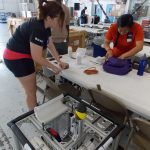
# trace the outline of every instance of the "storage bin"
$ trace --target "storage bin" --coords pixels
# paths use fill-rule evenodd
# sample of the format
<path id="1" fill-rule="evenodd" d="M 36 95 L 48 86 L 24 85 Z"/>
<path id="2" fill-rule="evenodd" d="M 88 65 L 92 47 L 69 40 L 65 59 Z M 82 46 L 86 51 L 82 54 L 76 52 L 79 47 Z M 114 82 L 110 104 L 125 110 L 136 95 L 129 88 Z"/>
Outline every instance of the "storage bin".
<path id="1" fill-rule="evenodd" d="M 105 56 L 107 51 L 106 52 L 105 48 L 103 48 L 99 45 L 93 43 L 92 45 L 93 47 L 93 57 L 101 56 L 101 57 Z"/>

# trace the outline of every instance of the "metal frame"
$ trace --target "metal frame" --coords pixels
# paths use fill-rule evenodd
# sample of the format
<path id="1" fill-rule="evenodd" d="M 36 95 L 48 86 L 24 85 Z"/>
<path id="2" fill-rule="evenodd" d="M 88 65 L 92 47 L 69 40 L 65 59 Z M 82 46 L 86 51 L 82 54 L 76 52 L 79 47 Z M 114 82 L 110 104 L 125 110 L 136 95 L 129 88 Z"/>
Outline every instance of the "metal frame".
<path id="1" fill-rule="evenodd" d="M 35 112 L 33 111 L 34 110 L 30 111 L 18 117 L 11 121 L 7 124 L 12 130 L 15 136 L 18 140 L 20 144 L 24 147 L 26 144 L 32 149 L 30 150 L 35 150 L 35 149 L 30 142 L 25 136 L 22 132 L 18 127 L 16 124 L 16 123 L 29 116 L 33 114 Z M 107 119 L 113 122 L 117 125 L 117 127 L 113 132 L 109 134 L 110 135 L 106 137 L 98 147 L 97 150 L 100 148 L 104 148 L 103 147 L 105 144 L 110 138 L 111 136 L 114 139 L 122 130 L 124 127 L 125 126 L 121 124 L 116 120 L 112 117 L 106 113 L 102 112 L 98 109 L 91 105 L 85 101 L 82 100 L 78 98 L 73 98 L 79 102 L 83 103 L 83 104 L 91 109 L 97 113 L 103 116 Z M 69 96 L 68 94 L 67 96 Z"/>

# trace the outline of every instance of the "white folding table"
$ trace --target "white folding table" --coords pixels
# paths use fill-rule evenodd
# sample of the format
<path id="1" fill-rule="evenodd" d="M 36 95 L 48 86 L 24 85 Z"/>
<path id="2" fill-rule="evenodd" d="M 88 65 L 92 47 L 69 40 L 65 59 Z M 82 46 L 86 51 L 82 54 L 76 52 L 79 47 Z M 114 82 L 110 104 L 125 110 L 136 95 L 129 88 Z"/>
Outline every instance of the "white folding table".
<path id="1" fill-rule="evenodd" d="M 60 59 L 66 62 L 70 65 L 69 69 L 65 70 L 62 71 L 61 76 L 81 86 L 82 87 L 89 89 L 97 88 L 97 84 L 99 84 L 104 91 L 108 92 L 114 96 L 130 110 L 148 119 L 150 119 L 150 74 L 145 72 L 143 76 L 138 76 L 137 74 L 137 70 L 133 70 L 126 75 L 122 76 L 115 75 L 107 73 L 103 70 L 102 65 L 96 64 L 91 61 L 95 61 L 95 58 L 88 56 L 84 57 L 82 61 L 82 65 L 77 65 L 76 60 L 76 59 L 69 58 L 68 55 L 64 55 L 62 59 Z M 89 67 L 96 67 L 96 68 L 99 72 L 98 74 L 94 75 L 86 75 L 86 74 L 82 72 Z"/>

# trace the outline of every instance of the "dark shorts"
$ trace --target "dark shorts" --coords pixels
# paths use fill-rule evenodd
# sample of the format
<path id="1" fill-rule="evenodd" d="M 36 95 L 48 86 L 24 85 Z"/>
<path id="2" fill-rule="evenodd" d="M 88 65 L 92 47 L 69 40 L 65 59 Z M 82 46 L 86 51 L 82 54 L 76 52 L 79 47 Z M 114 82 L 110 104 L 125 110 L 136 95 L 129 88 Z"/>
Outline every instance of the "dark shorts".
<path id="1" fill-rule="evenodd" d="M 4 59 L 5 64 L 10 71 L 16 76 L 14 77 L 22 77 L 27 76 L 35 72 L 35 70 L 34 63 L 32 59 L 24 58 L 25 59 L 11 60 Z"/>

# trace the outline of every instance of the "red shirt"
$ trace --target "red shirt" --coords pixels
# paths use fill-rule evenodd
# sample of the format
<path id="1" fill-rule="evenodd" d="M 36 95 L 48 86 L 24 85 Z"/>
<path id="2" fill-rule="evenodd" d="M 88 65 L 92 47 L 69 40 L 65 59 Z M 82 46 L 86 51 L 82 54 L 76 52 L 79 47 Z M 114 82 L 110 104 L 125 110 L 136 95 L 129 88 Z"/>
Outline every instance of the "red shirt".
<path id="1" fill-rule="evenodd" d="M 144 39 L 144 35 L 142 27 L 137 23 L 134 22 L 133 26 L 131 27 L 129 32 L 132 33 L 132 39 L 131 41 L 127 41 L 127 38 L 128 34 L 122 35 L 120 33 L 116 47 L 112 50 L 113 53 L 114 54 L 112 55 L 117 57 L 126 52 L 130 50 L 136 46 L 136 41 L 143 41 Z M 108 40 L 113 42 L 114 44 L 117 38 L 118 28 L 118 27 L 116 23 L 114 25 L 113 23 L 106 34 L 105 38 Z"/>

